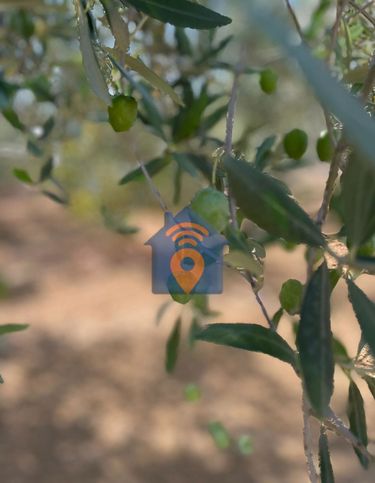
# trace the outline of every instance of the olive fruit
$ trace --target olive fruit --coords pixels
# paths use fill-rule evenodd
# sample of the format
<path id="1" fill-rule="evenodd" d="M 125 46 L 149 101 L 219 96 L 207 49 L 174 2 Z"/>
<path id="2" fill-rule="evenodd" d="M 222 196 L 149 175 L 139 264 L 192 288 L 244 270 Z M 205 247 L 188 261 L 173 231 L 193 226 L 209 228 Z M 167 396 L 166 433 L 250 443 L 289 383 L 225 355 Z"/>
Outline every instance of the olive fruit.
<path id="1" fill-rule="evenodd" d="M 218 231 L 224 230 L 228 223 L 229 215 L 228 200 L 224 194 L 212 188 L 206 188 L 197 193 L 191 203 L 191 209 L 197 214 L 206 222 Z"/>
<path id="2" fill-rule="evenodd" d="M 259 84 L 263 92 L 269 95 L 275 92 L 277 88 L 278 76 L 274 70 L 270 69 L 264 69 L 260 74 Z"/>
<path id="3" fill-rule="evenodd" d="M 305 153 L 307 149 L 308 143 L 308 137 L 306 133 L 302 130 L 298 129 L 294 129 L 286 134 L 283 141 L 284 148 L 287 155 L 291 158 L 297 160 L 301 158 Z"/>
<path id="4" fill-rule="evenodd" d="M 327 131 L 323 131 L 325 132 L 322 132 L 316 144 L 316 149 L 318 156 L 321 161 L 326 162 L 330 161 L 333 155 L 334 149 L 334 148 L 330 139 L 329 133 Z"/>
<path id="5" fill-rule="evenodd" d="M 119 132 L 123 132 L 129 130 L 135 122 L 137 115 L 137 102 L 132 96 L 119 95 L 114 97 L 112 101 L 112 105 L 108 107 L 109 122 L 114 130 L 114 131 Z"/>

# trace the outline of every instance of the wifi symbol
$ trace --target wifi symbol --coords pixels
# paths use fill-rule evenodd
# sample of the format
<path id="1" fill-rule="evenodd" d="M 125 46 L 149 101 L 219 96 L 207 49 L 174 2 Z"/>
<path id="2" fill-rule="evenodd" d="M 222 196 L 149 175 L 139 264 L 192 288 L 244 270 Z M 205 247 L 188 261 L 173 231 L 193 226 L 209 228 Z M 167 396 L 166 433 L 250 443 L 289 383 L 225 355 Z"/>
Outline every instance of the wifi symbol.
<path id="1" fill-rule="evenodd" d="M 167 237 L 171 237 L 173 241 L 177 243 L 177 245 L 182 246 L 188 244 L 195 246 L 199 243 L 194 239 L 197 238 L 201 242 L 203 241 L 204 237 L 209 235 L 208 230 L 204 227 L 198 224 L 190 222 L 183 222 L 173 226 L 167 230 L 166 235 Z M 178 239 L 183 238 L 180 240 Z"/>
<path id="2" fill-rule="evenodd" d="M 172 256 L 170 262 L 170 269 L 177 282 L 185 293 L 190 293 L 203 275 L 205 267 L 204 259 L 197 249 L 193 248 L 186 248 L 185 245 L 190 245 L 194 247 L 198 247 L 198 241 L 202 242 L 205 236 L 209 235 L 208 229 L 198 224 L 189 222 L 183 222 L 172 226 L 166 232 L 166 236 L 171 238 L 179 248 Z M 187 261 L 193 262 L 193 266 L 189 269 L 185 269 L 182 264 Z"/>

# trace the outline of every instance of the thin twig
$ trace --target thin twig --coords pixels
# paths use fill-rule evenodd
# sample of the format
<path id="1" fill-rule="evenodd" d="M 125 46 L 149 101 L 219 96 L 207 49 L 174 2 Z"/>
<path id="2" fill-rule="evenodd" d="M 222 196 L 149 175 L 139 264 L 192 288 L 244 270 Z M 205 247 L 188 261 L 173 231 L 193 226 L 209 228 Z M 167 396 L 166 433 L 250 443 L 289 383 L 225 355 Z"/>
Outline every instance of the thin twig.
<path id="1" fill-rule="evenodd" d="M 336 182 L 344 153 L 346 153 L 348 148 L 347 142 L 342 137 L 338 143 L 331 161 L 329 173 L 326 183 L 322 203 L 319 209 L 316 219 L 316 222 L 320 228 L 324 223 L 326 219 L 329 209 L 330 202 L 334 191 Z"/>
<path id="2" fill-rule="evenodd" d="M 147 181 L 152 192 L 159 203 L 163 211 L 165 212 L 169 211 L 167 205 L 163 199 L 158 189 L 152 179 L 146 167 L 142 161 L 138 160 L 138 163 Z"/>
<path id="3" fill-rule="evenodd" d="M 348 3 L 348 0 L 337 0 L 336 19 L 333 27 L 330 44 L 328 56 L 327 55 L 328 60 L 328 64 L 331 65 L 333 64 L 335 47 L 337 40 L 340 25 L 341 19 L 342 16 Z"/>
<path id="4" fill-rule="evenodd" d="M 369 70 L 367 74 L 361 94 L 361 96 L 362 102 L 366 103 L 368 100 L 368 98 L 372 91 L 375 83 L 375 50 L 369 63 Z"/>
<path id="5" fill-rule="evenodd" d="M 301 26 L 294 10 L 292 6 L 291 5 L 289 0 L 285 0 L 287 8 L 290 14 L 292 20 L 299 35 L 302 42 L 304 42 L 304 35 Z"/>
<path id="6" fill-rule="evenodd" d="M 330 409 L 327 417 L 324 422 L 327 428 L 335 432 L 356 448 L 365 457 L 370 461 L 374 461 L 374 457 L 367 449 L 363 444 L 351 431 L 337 415 Z"/>
<path id="7" fill-rule="evenodd" d="M 302 400 L 303 422 L 303 441 L 307 467 L 308 473 L 309 478 L 311 483 L 318 483 L 318 475 L 315 466 L 313 452 L 312 436 L 310 420 L 310 409 L 309 404 L 306 397 L 304 386 L 303 389 Z"/>
<path id="8" fill-rule="evenodd" d="M 335 187 L 340 168 L 342 168 L 343 162 L 348 152 L 349 146 L 343 135 L 337 145 L 332 158 L 328 177 L 324 193 L 323 200 L 316 219 L 317 224 L 321 227 L 324 223 L 328 214 L 329 206 Z M 361 95 L 361 102 L 366 103 L 375 83 L 375 52 L 374 52 L 371 59 L 369 67 L 369 71 L 365 80 Z"/>
<path id="9" fill-rule="evenodd" d="M 234 77 L 230 97 L 226 119 L 226 131 L 224 149 L 226 155 L 231 156 L 233 147 L 233 138 L 234 118 L 236 109 L 237 97 L 238 99 L 239 81 L 240 77 L 243 71 L 243 66 L 241 60 L 237 65 L 234 71 Z M 227 192 L 232 226 L 236 229 L 238 229 L 238 224 L 236 212 L 236 204 L 235 199 L 232 193 L 228 184 L 227 184 L 226 188 Z"/>
<path id="10" fill-rule="evenodd" d="M 242 51 L 240 60 L 234 70 L 234 76 L 226 118 L 226 131 L 224 149 L 226 155 L 231 156 L 233 148 L 233 134 L 234 122 L 239 86 L 240 77 L 244 70 L 244 63 L 242 60 L 245 52 Z M 266 320 L 271 329 L 276 330 L 273 322 L 267 311 L 265 306 L 256 288 L 256 280 L 248 270 L 242 270 L 240 273 L 250 284 L 255 297 Z M 230 219 L 232 227 L 237 230 L 239 228 L 236 211 L 236 202 L 233 194 L 227 181 L 225 181 L 225 190 L 228 197 L 228 201 L 230 212 Z"/>
<path id="11" fill-rule="evenodd" d="M 369 5 L 366 6 L 361 8 L 353 1 L 351 0 L 349 0 L 349 4 L 360 14 L 369 22 L 374 26 L 375 26 L 375 19 L 366 11 L 366 7 L 367 9 Z"/>

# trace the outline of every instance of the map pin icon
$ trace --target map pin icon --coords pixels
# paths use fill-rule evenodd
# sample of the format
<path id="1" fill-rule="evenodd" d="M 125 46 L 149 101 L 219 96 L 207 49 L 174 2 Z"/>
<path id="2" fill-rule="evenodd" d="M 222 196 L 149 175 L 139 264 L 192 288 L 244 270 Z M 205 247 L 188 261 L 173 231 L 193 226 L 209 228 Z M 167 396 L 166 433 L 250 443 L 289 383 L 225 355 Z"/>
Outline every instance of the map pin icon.
<path id="1" fill-rule="evenodd" d="M 186 294 L 190 293 L 199 281 L 205 269 L 205 263 L 201 254 L 195 250 L 190 248 L 184 248 L 174 253 L 170 261 L 170 268 L 172 273 L 180 287 L 181 287 Z M 193 267 L 189 270 L 184 269 L 182 265 L 183 261 L 188 258 L 194 261 Z"/>

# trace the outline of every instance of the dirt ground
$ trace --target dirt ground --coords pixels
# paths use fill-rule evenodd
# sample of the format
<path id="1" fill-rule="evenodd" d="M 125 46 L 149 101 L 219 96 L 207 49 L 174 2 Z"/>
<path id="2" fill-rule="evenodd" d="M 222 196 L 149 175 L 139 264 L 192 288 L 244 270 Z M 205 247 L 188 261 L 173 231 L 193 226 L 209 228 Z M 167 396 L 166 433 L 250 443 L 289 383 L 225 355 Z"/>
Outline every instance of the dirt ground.
<path id="1" fill-rule="evenodd" d="M 140 212 L 142 229 L 136 236 L 123 238 L 98 227 L 86 226 L 74 219 L 62 208 L 21 188 L 0 197 L 0 253 L 1 273 L 11 285 L 10 297 L 1 301 L 0 323 L 30 323 L 30 328 L 25 332 L 2 338 L 0 348 L 0 372 L 6 381 L 0 388 L 0 482 L 5 483 L 299 483 L 307 482 L 301 438 L 300 387 L 292 370 L 285 364 L 262 355 L 201 343 L 191 351 L 185 343 L 174 375 L 164 373 L 164 345 L 179 307 L 172 307 L 158 327 L 155 323 L 155 312 L 168 297 L 153 295 L 150 288 L 150 248 L 142 245 L 163 223 L 160 213 Z M 259 310 L 245 282 L 236 274 L 225 272 L 225 293 L 212 297 L 212 305 L 220 311 L 217 321 L 264 323 Z M 268 250 L 266 284 L 261 296 L 271 311 L 278 307 L 277 298 L 281 283 L 289 276 L 304 280 L 303 252 L 286 253 L 275 247 Z M 338 483 L 375 482 L 375 473 L 362 471 L 350 445 L 331 435 L 332 459 Z M 359 333 L 344 294 L 345 288 L 340 285 L 334 293 L 333 329 L 355 354 Z M 235 447 L 224 451 L 216 448 L 207 430 L 208 422 L 221 420 L 235 440 L 244 433 L 252 436 L 255 451 L 249 456 L 240 455 Z M 338 414 L 344 418 L 348 383 L 338 369 L 335 375 L 336 390 L 333 405 Z M 364 384 L 359 381 L 368 411 L 369 438 L 375 440 L 375 417 L 374 402 Z M 202 399 L 195 403 L 185 402 L 183 388 L 190 382 L 198 383 L 202 392 Z M 290 323 L 283 318 L 280 332 L 291 342 Z M 363 276 L 360 282 L 370 296 L 375 295 L 375 287 Z M 185 333 L 189 322 L 189 311 L 184 309 Z"/>

